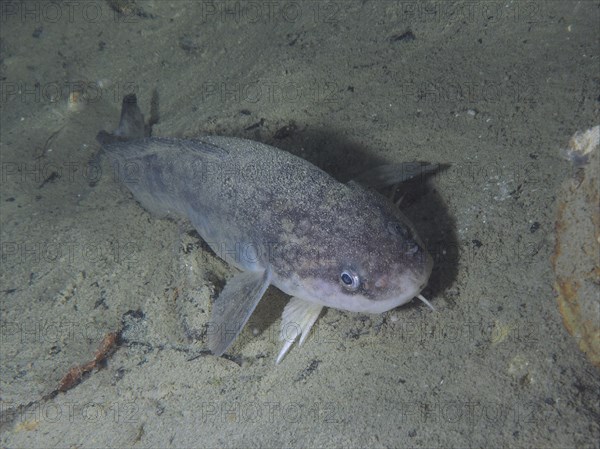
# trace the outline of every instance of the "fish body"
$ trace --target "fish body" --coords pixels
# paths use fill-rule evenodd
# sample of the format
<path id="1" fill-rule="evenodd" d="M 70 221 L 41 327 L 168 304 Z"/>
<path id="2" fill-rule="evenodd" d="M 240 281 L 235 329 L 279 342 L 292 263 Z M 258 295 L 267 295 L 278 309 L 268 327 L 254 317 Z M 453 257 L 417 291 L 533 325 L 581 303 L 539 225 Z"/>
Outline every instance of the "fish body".
<path id="1" fill-rule="evenodd" d="M 122 174 L 122 180 L 142 206 L 157 215 L 187 218 L 215 253 L 240 271 L 229 280 L 214 304 L 208 333 L 210 349 L 217 355 L 222 355 L 239 333 L 269 285 L 273 285 L 293 297 L 283 313 L 282 332 L 286 329 L 285 346 L 277 359 L 278 363 L 299 335 L 301 344 L 324 306 L 355 312 L 381 313 L 412 300 L 425 287 L 432 269 L 432 260 L 411 224 L 398 208 L 384 197 L 356 182 L 341 183 L 306 160 L 263 143 L 232 137 L 208 136 L 192 139 L 148 137 L 129 140 L 117 131 L 111 140 L 108 133 L 98 134 L 104 150 Z"/>

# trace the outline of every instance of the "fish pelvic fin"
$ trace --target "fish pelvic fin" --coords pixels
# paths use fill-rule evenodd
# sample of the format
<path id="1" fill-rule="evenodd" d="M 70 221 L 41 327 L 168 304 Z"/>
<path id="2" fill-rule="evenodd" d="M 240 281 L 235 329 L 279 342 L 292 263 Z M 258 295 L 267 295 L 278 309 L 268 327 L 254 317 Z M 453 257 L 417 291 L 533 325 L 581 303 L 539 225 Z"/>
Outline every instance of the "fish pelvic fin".
<path id="1" fill-rule="evenodd" d="M 208 327 L 208 344 L 210 351 L 219 357 L 225 352 L 237 337 L 248 320 L 270 283 L 271 274 L 269 269 L 261 271 L 246 271 L 238 273 L 228 280 L 223 290 L 214 303 L 211 314 L 211 320 Z"/>

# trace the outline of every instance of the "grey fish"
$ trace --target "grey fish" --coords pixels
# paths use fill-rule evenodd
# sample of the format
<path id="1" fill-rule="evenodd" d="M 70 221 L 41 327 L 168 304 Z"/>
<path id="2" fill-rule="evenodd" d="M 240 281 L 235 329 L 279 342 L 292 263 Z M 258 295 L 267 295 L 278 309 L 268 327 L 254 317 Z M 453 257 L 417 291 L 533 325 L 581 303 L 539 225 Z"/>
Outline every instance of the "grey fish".
<path id="1" fill-rule="evenodd" d="M 209 349 L 218 356 L 223 354 L 239 334 L 269 285 L 273 285 L 293 297 L 283 311 L 280 335 L 285 344 L 276 360 L 278 364 L 297 338 L 301 346 L 325 306 L 353 312 L 381 313 L 406 303 L 417 297 L 434 309 L 420 293 L 428 281 L 432 268 L 432 259 L 409 221 L 393 203 L 368 187 L 394 184 L 411 176 L 402 173 L 402 166 L 386 166 L 373 170 L 346 184 L 341 183 L 309 162 L 272 146 L 241 138 L 206 136 L 191 140 L 150 137 L 134 95 L 124 98 L 119 128 L 112 134 L 102 131 L 96 137 L 113 163 L 118 165 L 124 183 L 143 207 L 156 215 L 187 218 L 215 253 L 239 270 L 227 283 L 213 305 L 207 334 Z"/>

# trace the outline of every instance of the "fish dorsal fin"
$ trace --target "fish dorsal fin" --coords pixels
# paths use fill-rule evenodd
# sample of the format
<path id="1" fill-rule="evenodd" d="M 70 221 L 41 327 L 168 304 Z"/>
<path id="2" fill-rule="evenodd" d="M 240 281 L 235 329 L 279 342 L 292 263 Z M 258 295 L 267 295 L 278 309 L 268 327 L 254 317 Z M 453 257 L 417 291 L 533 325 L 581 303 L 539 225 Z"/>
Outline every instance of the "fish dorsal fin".
<path id="1" fill-rule="evenodd" d="M 280 339 L 285 342 L 276 360 L 276 364 L 279 364 L 294 342 L 300 335 L 299 347 L 303 343 L 308 335 L 310 330 L 318 318 L 323 307 L 322 305 L 310 302 L 293 296 L 290 301 L 286 306 L 283 312 L 281 326 Z"/>
<path id="2" fill-rule="evenodd" d="M 393 185 L 436 171 L 440 167 L 435 164 L 424 165 L 416 162 L 404 163 L 382 165 L 366 171 L 355 177 L 352 181 L 367 187 L 377 189 Z"/>
<path id="3" fill-rule="evenodd" d="M 239 334 L 251 315 L 270 283 L 270 269 L 260 271 L 246 271 L 238 273 L 228 280 L 223 290 L 214 303 L 211 314 L 211 320 L 208 331 L 208 342 L 209 348 L 215 355 L 220 356 L 225 352 Z"/>

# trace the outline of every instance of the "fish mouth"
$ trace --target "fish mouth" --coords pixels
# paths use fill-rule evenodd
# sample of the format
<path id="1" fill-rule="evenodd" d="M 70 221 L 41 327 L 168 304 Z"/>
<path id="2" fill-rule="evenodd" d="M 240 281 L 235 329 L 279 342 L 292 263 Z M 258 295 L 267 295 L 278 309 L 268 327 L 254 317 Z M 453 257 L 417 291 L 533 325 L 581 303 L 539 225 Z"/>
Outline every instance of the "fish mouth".
<path id="1" fill-rule="evenodd" d="M 420 260 L 410 269 L 405 266 L 398 266 L 397 269 L 372 281 L 376 291 L 366 292 L 356 292 L 352 294 L 341 293 L 339 284 L 335 284 L 318 277 L 308 277 L 303 279 L 296 284 L 292 285 L 287 280 L 283 282 L 274 281 L 275 285 L 287 293 L 307 301 L 342 310 L 361 313 L 383 313 L 405 304 L 419 297 L 420 293 L 428 284 L 433 265 L 433 260 L 430 254 L 424 251 Z"/>
<path id="2" fill-rule="evenodd" d="M 429 276 L 427 272 L 417 277 L 412 273 L 402 277 L 398 284 L 402 286 L 394 292 L 390 291 L 388 295 L 377 298 L 360 295 L 355 295 L 344 299 L 342 303 L 333 307 L 353 312 L 366 313 L 383 313 L 409 302 L 419 295 L 428 282 Z"/>
<path id="3" fill-rule="evenodd" d="M 431 256 L 427 253 L 427 261 L 424 270 L 412 271 L 407 272 L 394 282 L 397 287 L 395 294 L 391 291 L 382 298 L 371 298 L 360 295 L 355 296 L 353 301 L 348 298 L 345 300 L 343 306 L 336 306 L 339 308 L 354 312 L 373 313 L 383 313 L 412 301 L 415 298 L 419 298 L 421 292 L 427 286 L 432 271 L 433 263 Z M 384 284 L 388 283 L 390 278 L 380 281 Z M 428 303 L 424 301 L 429 307 L 431 307 Z"/>

